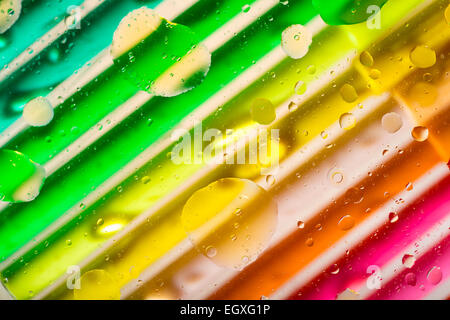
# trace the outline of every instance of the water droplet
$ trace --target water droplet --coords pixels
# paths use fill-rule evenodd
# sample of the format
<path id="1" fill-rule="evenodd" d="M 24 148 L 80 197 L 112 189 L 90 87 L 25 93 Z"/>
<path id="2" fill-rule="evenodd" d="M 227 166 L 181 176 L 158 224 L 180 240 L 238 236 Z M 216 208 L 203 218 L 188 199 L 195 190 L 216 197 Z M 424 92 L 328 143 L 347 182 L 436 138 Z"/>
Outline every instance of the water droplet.
<path id="1" fill-rule="evenodd" d="M 316 73 L 317 70 L 315 65 L 311 65 L 307 67 L 307 72 L 312 75 Z"/>
<path id="2" fill-rule="evenodd" d="M 407 273 L 405 276 L 405 283 L 410 286 L 415 286 L 417 282 L 416 275 L 413 273 Z"/>
<path id="3" fill-rule="evenodd" d="M 147 184 L 151 181 L 150 177 L 146 176 L 144 176 L 141 180 L 143 184 Z"/>
<path id="4" fill-rule="evenodd" d="M 311 238 L 307 238 L 306 242 L 305 240 L 305 245 L 309 247 L 312 247 L 314 244 L 314 239 L 310 237 Z"/>
<path id="5" fill-rule="evenodd" d="M 205 46 L 200 43 L 195 33 L 188 27 L 170 22 L 162 18 L 152 9 L 143 7 L 129 13 L 120 23 L 114 34 L 111 50 L 114 61 L 118 68 L 123 70 L 123 75 L 140 89 L 158 96 L 171 97 L 191 90 L 202 82 L 209 70 L 211 62 L 211 55 Z"/>
<path id="6" fill-rule="evenodd" d="M 350 215 L 346 215 L 339 220 L 338 225 L 339 228 L 344 231 L 347 231 L 353 228 L 355 224 L 355 219 Z"/>
<path id="7" fill-rule="evenodd" d="M 355 89 L 352 85 L 349 84 L 345 84 L 341 87 L 340 92 L 341 96 L 345 102 L 350 103 L 354 102 L 358 99 L 358 95 Z"/>
<path id="8" fill-rule="evenodd" d="M 118 283 L 114 279 L 108 272 L 104 270 L 97 269 L 86 272 L 82 275 L 80 279 L 80 289 L 74 289 L 74 298 L 77 300 L 120 300 L 120 288 Z"/>
<path id="9" fill-rule="evenodd" d="M 73 245 L 72 244 L 72 241 L 69 239 L 66 240 L 66 245 L 69 246 Z"/>
<path id="10" fill-rule="evenodd" d="M 43 184 L 45 180 L 45 169 L 33 161 L 25 155 L 16 151 L 13 151 L 4 149 L 0 151 L 0 172 L 3 172 L 0 176 L 0 200 L 14 203 L 21 202 L 28 202 L 33 200 L 38 196 Z"/>
<path id="11" fill-rule="evenodd" d="M 305 224 L 304 222 L 299 220 L 298 222 L 297 220 L 297 228 L 302 229 L 304 228 Z"/>
<path id="12" fill-rule="evenodd" d="M 415 141 L 421 142 L 426 141 L 428 138 L 429 133 L 428 128 L 422 126 L 418 126 L 414 128 L 413 129 L 411 133 Z"/>
<path id="13" fill-rule="evenodd" d="M 416 67 L 421 68 L 428 68 L 433 66 L 436 62 L 436 54 L 434 50 L 427 46 L 421 45 L 416 47 L 411 51 L 410 56 L 411 61 Z"/>
<path id="14" fill-rule="evenodd" d="M 333 264 L 330 268 L 330 273 L 336 275 L 334 274 L 338 274 L 340 270 L 338 265 L 337 264 Z"/>
<path id="15" fill-rule="evenodd" d="M 181 217 L 182 225 L 193 245 L 210 259 L 220 266 L 240 270 L 248 264 L 256 259 L 267 246 L 275 230 L 277 219 L 277 207 L 270 194 L 252 181 L 234 178 L 226 178 L 217 181 L 195 192 L 188 200 L 183 209 Z M 208 247 L 213 247 L 217 250 L 213 258 L 206 253 Z"/>
<path id="16" fill-rule="evenodd" d="M 250 11 L 251 7 L 249 4 L 247 4 L 243 6 L 242 9 L 243 12 L 246 13 Z"/>
<path id="17" fill-rule="evenodd" d="M 210 258 L 212 258 L 216 256 L 217 252 L 217 250 L 212 246 L 208 246 L 206 249 L 206 255 Z"/>
<path id="18" fill-rule="evenodd" d="M 0 3 L 0 34 L 5 33 L 18 19 L 20 15 L 22 4 L 22 0 L 2 0 Z"/>
<path id="19" fill-rule="evenodd" d="M 251 114 L 253 120 L 258 123 L 263 125 L 267 125 L 273 122 L 276 118 L 276 111 L 274 105 L 267 99 L 261 98 L 257 98 L 259 99 L 255 99 L 252 105 L 250 110 Z"/>
<path id="20" fill-rule="evenodd" d="M 307 88 L 307 84 L 302 81 L 298 81 L 295 86 L 295 93 L 298 95 L 302 95 L 306 92 Z"/>
<path id="21" fill-rule="evenodd" d="M 47 125 L 53 119 L 54 113 L 53 107 L 50 103 L 47 98 L 43 97 L 38 97 L 28 102 L 24 107 L 23 112 L 23 117 L 27 124 L 31 126 L 35 126 L 38 127 Z"/>
<path id="22" fill-rule="evenodd" d="M 355 127 L 356 123 L 356 117 L 351 113 L 346 113 L 342 114 L 339 120 L 340 127 L 345 130 L 349 130 Z"/>
<path id="23" fill-rule="evenodd" d="M 403 125 L 403 122 L 401 116 L 394 112 L 393 112 L 385 114 L 382 118 L 382 126 L 385 131 L 392 134 L 400 130 Z"/>
<path id="24" fill-rule="evenodd" d="M 435 266 L 428 272 L 427 276 L 427 280 L 433 285 L 435 285 L 439 284 L 442 279 L 442 272 L 440 268 L 436 266 Z"/>
<path id="25" fill-rule="evenodd" d="M 281 44 L 284 51 L 288 56 L 294 59 L 299 59 L 305 56 L 308 52 L 310 46 L 312 42 L 312 34 L 309 29 L 299 24 L 297 24 L 289 27 L 282 32 L 282 39 Z"/>
<path id="26" fill-rule="evenodd" d="M 361 64 L 367 67 L 372 67 L 374 63 L 374 60 L 371 54 L 367 51 L 363 51 L 360 56 L 360 60 Z"/>
<path id="27" fill-rule="evenodd" d="M 275 177 L 271 175 L 267 175 L 266 178 L 266 182 L 268 186 L 272 186 L 275 185 L 276 181 Z"/>
<path id="28" fill-rule="evenodd" d="M 413 185 L 410 181 L 406 186 L 405 188 L 408 192 L 409 191 L 413 190 Z"/>
<path id="29" fill-rule="evenodd" d="M 380 71 L 377 69 L 371 69 L 369 75 L 370 78 L 374 80 L 376 80 L 380 78 L 381 76 L 381 71 Z"/>
<path id="30" fill-rule="evenodd" d="M 296 103 L 292 102 L 290 102 L 288 106 L 289 111 L 292 112 L 296 112 L 294 111 L 298 110 L 298 105 Z"/>
<path id="31" fill-rule="evenodd" d="M 394 223 L 398 221 L 399 218 L 397 214 L 393 212 L 390 212 L 389 215 L 389 219 L 390 223 Z"/>
<path id="32" fill-rule="evenodd" d="M 415 263 L 415 259 L 413 255 L 407 254 L 405 254 L 402 258 L 402 264 L 407 268 L 411 268 L 413 267 Z"/>

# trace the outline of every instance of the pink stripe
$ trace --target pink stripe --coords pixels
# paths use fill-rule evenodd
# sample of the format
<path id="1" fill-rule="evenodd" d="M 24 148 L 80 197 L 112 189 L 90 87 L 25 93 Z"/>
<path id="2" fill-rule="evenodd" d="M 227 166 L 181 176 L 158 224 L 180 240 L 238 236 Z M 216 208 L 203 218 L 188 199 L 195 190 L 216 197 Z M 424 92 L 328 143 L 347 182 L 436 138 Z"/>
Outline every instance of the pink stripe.
<path id="1" fill-rule="evenodd" d="M 337 295 L 348 288 L 357 291 L 365 282 L 368 276 L 366 271 L 369 266 L 373 265 L 381 267 L 387 263 L 394 257 L 402 252 L 404 248 L 410 245 L 418 238 L 423 235 L 450 212 L 450 176 L 449 176 L 435 186 L 422 197 L 399 214 L 399 221 L 392 224 L 388 223 L 377 232 L 369 237 L 355 248 L 345 257 L 336 262 L 340 270 L 336 275 L 329 272 L 323 273 L 312 282 L 293 295 L 290 299 L 307 299 L 322 300 L 335 299 Z M 414 256 L 414 252 L 403 252 Z"/>

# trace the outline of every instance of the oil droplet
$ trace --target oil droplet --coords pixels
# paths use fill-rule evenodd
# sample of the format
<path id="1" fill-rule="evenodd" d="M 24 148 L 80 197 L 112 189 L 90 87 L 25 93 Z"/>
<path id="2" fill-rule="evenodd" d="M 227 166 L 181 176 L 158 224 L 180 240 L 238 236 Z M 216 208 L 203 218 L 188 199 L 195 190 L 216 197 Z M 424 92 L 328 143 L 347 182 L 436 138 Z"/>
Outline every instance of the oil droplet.
<path id="1" fill-rule="evenodd" d="M 374 63 L 374 60 L 371 54 L 367 51 L 363 51 L 360 56 L 360 60 L 361 64 L 367 67 L 372 67 Z"/>
<path id="2" fill-rule="evenodd" d="M 195 33 L 188 27 L 170 22 L 162 18 L 152 9 L 143 7 L 133 11 L 123 18 L 114 34 L 111 52 L 116 66 L 123 71 L 122 75 L 142 90 L 158 96 L 170 97 L 178 95 L 194 88 L 202 82 L 209 70 L 211 62 L 211 55 L 205 46 L 200 43 Z"/>
<path id="3" fill-rule="evenodd" d="M 314 245 L 314 241 L 313 238 L 309 237 L 311 238 L 309 238 L 305 241 L 305 245 L 309 247 L 312 247 Z"/>
<path id="4" fill-rule="evenodd" d="M 302 95 L 306 92 L 307 88 L 307 84 L 302 81 L 298 81 L 296 84 L 294 89 L 296 94 L 298 95 Z"/>
<path id="5" fill-rule="evenodd" d="M 405 283 L 410 286 L 415 286 L 417 282 L 417 279 L 415 274 L 413 273 L 407 273 L 405 276 Z"/>
<path id="6" fill-rule="evenodd" d="M 310 46 L 312 42 L 312 34 L 309 29 L 299 24 L 297 24 L 289 27 L 282 32 L 282 39 L 281 44 L 284 51 L 288 56 L 294 59 L 299 59 L 305 56 L 308 52 Z"/>
<path id="7" fill-rule="evenodd" d="M 385 114 L 382 118 L 382 125 L 383 129 L 389 133 L 393 134 L 400 130 L 403 125 L 403 122 L 401 116 L 394 112 L 393 112 Z"/>
<path id="8" fill-rule="evenodd" d="M 240 270 L 257 258 L 262 251 L 266 249 L 276 227 L 277 221 L 277 206 L 269 193 L 252 181 L 234 178 L 225 178 L 217 181 L 195 192 L 187 201 L 182 211 L 181 220 L 184 229 L 195 248 L 219 266 Z M 206 253 L 208 247 L 214 247 L 216 251 L 215 256 L 211 257 Z"/>
<path id="9" fill-rule="evenodd" d="M 433 285 L 435 285 L 439 284 L 442 279 L 442 272 L 440 268 L 436 266 L 435 266 L 428 272 L 427 276 L 427 280 Z"/>
<path id="10" fill-rule="evenodd" d="M 24 107 L 23 112 L 23 117 L 28 125 L 38 127 L 47 125 L 53 119 L 54 113 L 53 107 L 50 103 L 47 98 L 43 97 L 38 97 L 28 102 Z"/>
<path id="11" fill-rule="evenodd" d="M 415 259 L 413 255 L 407 254 L 405 254 L 402 258 L 402 264 L 407 268 L 411 268 L 413 267 L 415 263 Z"/>
<path id="12" fill-rule="evenodd" d="M 22 0 L 2 0 L 0 3 L 0 34 L 2 34 L 12 27 L 12 26 L 18 19 L 20 15 L 21 9 Z"/>
<path id="13" fill-rule="evenodd" d="M 97 269 L 86 272 L 82 275 L 80 279 L 80 289 L 74 289 L 74 298 L 77 300 L 120 300 L 120 288 L 118 284 L 109 273 L 104 270 Z"/>
<path id="14" fill-rule="evenodd" d="M 393 212 L 390 212 L 389 215 L 389 219 L 390 223 L 394 223 L 398 221 L 399 218 L 397 214 Z"/>
<path id="15" fill-rule="evenodd" d="M 3 172 L 0 176 L 0 200 L 3 201 L 15 203 L 22 202 L 28 202 L 33 200 L 38 196 L 43 184 L 45 180 L 45 169 L 33 161 L 25 155 L 16 151 L 13 151 L 4 149 L 0 151 L 0 172 Z"/>
<path id="16" fill-rule="evenodd" d="M 351 113 L 346 113 L 342 114 L 339 120 L 340 127 L 345 130 L 349 130 L 355 127 L 356 123 L 356 117 Z"/>
<path id="17" fill-rule="evenodd" d="M 357 100 L 358 99 L 358 95 L 355 89 L 352 85 L 348 84 L 345 84 L 341 87 L 340 92 L 342 99 L 348 103 L 351 103 Z"/>
<path id="18" fill-rule="evenodd" d="M 305 224 L 304 222 L 299 220 L 298 222 L 297 220 L 297 228 L 302 229 L 304 228 Z"/>
<path id="19" fill-rule="evenodd" d="M 342 230 L 345 231 L 349 230 L 354 227 L 355 223 L 355 219 L 350 215 L 346 215 L 340 219 L 338 223 L 338 227 Z"/>
<path id="20" fill-rule="evenodd" d="M 270 100 L 262 98 L 258 98 L 256 99 L 255 99 L 252 105 L 250 110 L 251 114 L 253 120 L 258 123 L 263 125 L 267 125 L 273 122 L 276 118 L 276 111 L 274 106 Z"/>
<path id="21" fill-rule="evenodd" d="M 434 50 L 427 46 L 421 45 L 416 47 L 411 51 L 410 56 L 411 61 L 416 67 L 421 68 L 428 68 L 433 66 L 436 62 L 436 54 Z"/>
<path id="22" fill-rule="evenodd" d="M 421 142 L 426 141 L 428 138 L 429 133 L 428 128 L 422 126 L 418 126 L 414 128 L 413 129 L 411 133 L 411 134 L 415 141 Z"/>

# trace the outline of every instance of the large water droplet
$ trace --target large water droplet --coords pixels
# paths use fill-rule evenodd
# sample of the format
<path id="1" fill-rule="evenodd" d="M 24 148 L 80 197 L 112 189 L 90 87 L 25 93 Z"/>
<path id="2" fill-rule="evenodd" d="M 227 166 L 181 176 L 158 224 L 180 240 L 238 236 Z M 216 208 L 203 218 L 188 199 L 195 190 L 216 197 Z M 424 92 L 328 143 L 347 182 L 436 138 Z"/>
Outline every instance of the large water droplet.
<path id="1" fill-rule="evenodd" d="M 360 60 L 361 64 L 367 67 L 372 67 L 374 63 L 374 60 L 371 54 L 367 51 L 363 51 L 360 56 Z"/>
<path id="2" fill-rule="evenodd" d="M 22 0 L 0 0 L 0 34 L 6 32 L 18 19 L 20 15 L 22 5 Z"/>
<path id="3" fill-rule="evenodd" d="M 403 125 L 403 122 L 401 116 L 394 112 L 393 112 L 385 114 L 382 118 L 382 126 L 385 131 L 392 134 L 400 130 Z"/>
<path id="4" fill-rule="evenodd" d="M 195 192 L 188 200 L 183 209 L 181 217 L 182 224 L 192 243 L 199 251 L 218 265 L 239 270 L 243 268 L 249 263 L 255 260 L 258 256 L 267 246 L 275 230 L 277 221 L 277 207 L 270 194 L 252 181 L 234 178 L 225 178 L 217 181 Z M 214 255 L 211 254 L 210 248 L 214 248 Z"/>
<path id="5" fill-rule="evenodd" d="M 259 99 L 255 99 L 251 107 L 251 115 L 253 120 L 263 125 L 267 125 L 273 122 L 276 118 L 276 113 L 274 105 L 268 99 L 258 98 Z"/>
<path id="6" fill-rule="evenodd" d="M 428 272 L 427 276 L 427 280 L 432 284 L 435 285 L 439 284 L 442 279 L 442 272 L 440 268 L 436 266 L 435 266 Z"/>
<path id="7" fill-rule="evenodd" d="M 351 103 L 357 100 L 358 99 L 358 95 L 355 88 L 351 85 L 349 84 L 345 84 L 341 87 L 340 92 L 340 93 L 344 101 Z"/>
<path id="8" fill-rule="evenodd" d="M 33 200 L 38 196 L 45 179 L 45 170 L 38 164 L 33 161 L 23 154 L 16 151 L 6 150 L 0 150 L 0 172 L 3 172 L 0 176 L 0 200 L 10 202 L 28 202 Z"/>
<path id="9" fill-rule="evenodd" d="M 305 56 L 308 52 L 310 46 L 312 42 L 312 34 L 309 29 L 299 24 L 297 24 L 289 27 L 283 31 L 281 44 L 284 51 L 288 56 L 294 59 L 299 59 Z"/>
<path id="10" fill-rule="evenodd" d="M 155 95 L 167 97 L 178 95 L 194 88 L 202 82 L 209 70 L 211 62 L 211 55 L 205 46 L 201 44 L 193 31 L 185 26 L 170 22 L 162 18 L 152 9 L 144 7 L 130 12 L 121 22 L 114 35 L 111 51 L 115 63 L 125 76 L 140 89 Z"/>
<path id="11" fill-rule="evenodd" d="M 411 61 L 416 67 L 421 68 L 428 68 L 433 66 L 436 62 L 436 54 L 435 52 L 431 47 L 421 45 L 416 47 L 411 51 L 410 56 Z"/>
<path id="12" fill-rule="evenodd" d="M 47 125 L 53 119 L 54 113 L 53 107 L 50 103 L 47 98 L 43 97 L 38 97 L 28 102 L 24 107 L 23 112 L 23 118 L 30 126 L 34 126 L 38 127 Z"/>

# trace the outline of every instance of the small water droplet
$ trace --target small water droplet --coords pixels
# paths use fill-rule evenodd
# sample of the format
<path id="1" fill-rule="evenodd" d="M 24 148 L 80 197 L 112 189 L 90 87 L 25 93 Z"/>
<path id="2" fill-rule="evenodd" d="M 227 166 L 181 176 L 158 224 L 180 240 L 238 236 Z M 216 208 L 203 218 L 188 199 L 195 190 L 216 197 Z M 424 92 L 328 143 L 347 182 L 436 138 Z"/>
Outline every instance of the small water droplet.
<path id="1" fill-rule="evenodd" d="M 415 141 L 422 142 L 427 140 L 428 138 L 429 133 L 428 128 L 421 126 L 417 126 L 412 130 L 411 134 Z"/>

